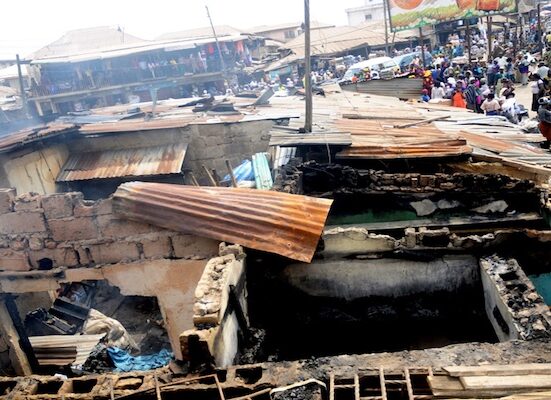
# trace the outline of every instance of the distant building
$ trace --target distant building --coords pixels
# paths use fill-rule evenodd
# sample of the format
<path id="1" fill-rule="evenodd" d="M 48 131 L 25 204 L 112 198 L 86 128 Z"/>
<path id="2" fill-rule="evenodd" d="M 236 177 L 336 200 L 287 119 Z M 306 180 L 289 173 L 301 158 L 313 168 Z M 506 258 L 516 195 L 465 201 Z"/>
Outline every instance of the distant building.
<path id="1" fill-rule="evenodd" d="M 0 69 L 0 85 L 12 88 L 17 92 L 20 92 L 20 87 L 18 71 L 17 65 L 13 65 L 6 68 Z M 21 69 L 23 80 L 23 84 L 25 89 L 29 89 L 29 79 L 27 65 L 22 65 Z"/>
<path id="2" fill-rule="evenodd" d="M 195 92 L 224 90 L 224 81 L 227 75 L 251 65 L 251 53 L 263 41 L 235 32 L 217 32 L 224 64 L 220 59 L 212 32 L 205 29 L 201 32 L 191 33 L 187 31 L 167 34 L 153 41 L 142 40 L 116 28 L 102 27 L 68 32 L 58 40 L 33 54 L 29 73 L 31 85 L 29 101 L 33 103 L 40 115 L 53 114 L 64 114 L 96 107 L 140 101 L 149 101 L 155 97 L 159 99 L 189 97 Z"/>
<path id="3" fill-rule="evenodd" d="M 347 9 L 346 11 L 348 19 L 348 25 L 355 26 L 367 22 L 375 22 L 384 21 L 385 15 L 383 0 L 364 0 L 364 5 L 358 7 Z"/>
<path id="4" fill-rule="evenodd" d="M 302 22 L 291 22 L 293 23 L 288 23 L 276 25 L 263 25 L 250 28 L 246 31 L 250 33 L 284 43 L 292 40 L 299 36 L 303 31 L 302 26 Z M 315 21 L 311 21 L 311 30 L 316 30 L 334 27 L 334 25 L 326 24 Z"/>

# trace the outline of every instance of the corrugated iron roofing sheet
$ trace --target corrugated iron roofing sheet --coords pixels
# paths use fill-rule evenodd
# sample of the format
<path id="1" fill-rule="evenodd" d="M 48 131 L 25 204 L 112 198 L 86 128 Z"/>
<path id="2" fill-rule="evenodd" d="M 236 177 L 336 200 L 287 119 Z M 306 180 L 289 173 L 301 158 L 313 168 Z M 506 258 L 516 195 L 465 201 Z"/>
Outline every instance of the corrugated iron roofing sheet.
<path id="1" fill-rule="evenodd" d="M 78 366 L 84 364 L 92 351 L 105 334 L 97 334 L 93 335 L 62 335 L 32 336 L 28 338 L 37 356 L 38 361 L 41 366 L 46 365 L 55 365 L 60 366 L 71 365 Z"/>
<path id="2" fill-rule="evenodd" d="M 121 177 L 134 177 L 173 174 L 180 173 L 187 150 L 187 143 L 173 144 L 143 148 L 123 149 L 81 153 L 70 156 L 57 177 L 57 182 L 77 181 Z"/>
<path id="3" fill-rule="evenodd" d="M 341 129 L 352 133 L 352 145 L 337 154 L 337 158 L 344 159 L 352 158 L 365 159 L 399 159 L 449 157 L 471 154 L 472 150 L 465 139 L 459 135 L 442 132 L 433 125 L 425 125 L 406 128 L 398 128 L 393 125 L 386 125 L 384 121 L 370 120 L 342 119 L 336 121 L 336 126 Z"/>
<path id="4" fill-rule="evenodd" d="M 52 124 L 33 127 L 17 131 L 0 137 L 0 152 L 5 152 L 22 146 L 28 143 L 63 134 L 76 132 L 78 127 L 72 124 L 60 123 L 52 123 Z"/>
<path id="5" fill-rule="evenodd" d="M 113 206 L 116 216 L 151 224 L 173 230 L 225 241 L 307 262 L 311 261 L 324 226 L 332 200 L 315 198 L 272 191 L 238 188 L 210 187 L 199 187 L 156 183 L 130 182 L 120 186 L 114 195 Z"/>

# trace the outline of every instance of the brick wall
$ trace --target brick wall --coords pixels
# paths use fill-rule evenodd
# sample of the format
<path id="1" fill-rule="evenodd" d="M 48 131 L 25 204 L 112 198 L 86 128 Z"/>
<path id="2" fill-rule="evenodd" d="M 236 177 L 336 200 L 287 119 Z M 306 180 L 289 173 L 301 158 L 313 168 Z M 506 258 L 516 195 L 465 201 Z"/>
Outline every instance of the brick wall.
<path id="1" fill-rule="evenodd" d="M 177 233 L 146 224 L 118 219 L 112 214 L 111 199 L 106 199 L 93 202 L 83 200 L 82 194 L 77 192 L 48 195 L 25 194 L 17 196 L 14 189 L 0 189 L 0 270 L 23 271 L 34 269 L 56 267 L 84 267 L 147 259 L 172 258 L 197 259 L 209 258 L 218 254 L 218 241 Z"/>

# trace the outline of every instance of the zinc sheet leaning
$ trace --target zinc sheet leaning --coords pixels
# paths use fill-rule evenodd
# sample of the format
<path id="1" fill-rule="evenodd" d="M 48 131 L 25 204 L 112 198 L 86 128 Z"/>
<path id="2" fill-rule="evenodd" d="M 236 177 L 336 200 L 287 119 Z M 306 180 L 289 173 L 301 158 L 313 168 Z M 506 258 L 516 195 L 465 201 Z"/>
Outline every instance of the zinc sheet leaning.
<path id="1" fill-rule="evenodd" d="M 210 187 L 199 187 L 157 183 L 131 182 L 120 185 L 113 198 L 113 207 L 115 214 L 121 217 L 173 230 L 242 245 L 251 248 L 281 255 L 293 259 L 309 263 L 313 256 L 331 206 L 332 200 L 283 193 L 279 192 L 240 188 Z"/>

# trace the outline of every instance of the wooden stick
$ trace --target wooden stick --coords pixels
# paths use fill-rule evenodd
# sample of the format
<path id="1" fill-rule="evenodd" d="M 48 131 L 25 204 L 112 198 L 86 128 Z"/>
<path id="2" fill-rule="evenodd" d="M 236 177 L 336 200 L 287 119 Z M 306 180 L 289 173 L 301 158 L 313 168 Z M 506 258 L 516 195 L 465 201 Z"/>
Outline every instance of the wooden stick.
<path id="1" fill-rule="evenodd" d="M 232 185 L 234 187 L 238 187 L 236 179 L 234 174 L 233 173 L 233 169 L 229 160 L 227 158 L 225 161 L 227 169 L 231 179 Z"/>
<path id="2" fill-rule="evenodd" d="M 214 376 L 215 381 L 220 397 L 221 400 L 225 400 L 225 396 L 223 390 L 221 386 L 217 375 L 215 373 Z"/>
<path id="3" fill-rule="evenodd" d="M 114 391 L 113 382 L 113 378 L 110 378 L 109 381 L 110 396 L 110 400 L 115 400 Z"/>
<path id="4" fill-rule="evenodd" d="M 447 119 L 451 117 L 450 115 L 445 115 L 447 116 L 441 116 L 423 120 L 411 123 L 400 125 L 394 126 L 394 128 L 396 128 L 401 129 L 424 124 L 429 123 L 436 121 Z"/>
<path id="5" fill-rule="evenodd" d="M 197 180 L 192 171 L 190 171 L 189 174 L 189 176 L 193 184 L 193 185 L 198 187 L 200 186 Z"/>
<path id="6" fill-rule="evenodd" d="M 218 186 L 218 185 L 211 173 L 205 165 L 202 165 L 203 168 L 207 175 L 212 186 Z"/>
<path id="7" fill-rule="evenodd" d="M 227 400 L 244 400 L 252 398 L 271 392 L 272 389 L 271 388 L 267 388 L 251 394 L 239 397 L 237 397 L 229 399 Z"/>
<path id="8" fill-rule="evenodd" d="M 157 372 L 155 369 L 154 374 L 154 376 L 155 388 L 157 400 L 162 400 L 161 393 L 157 376 Z"/>

